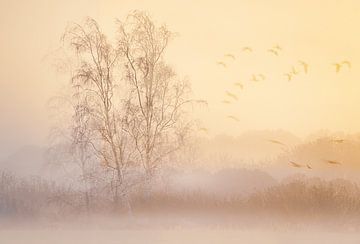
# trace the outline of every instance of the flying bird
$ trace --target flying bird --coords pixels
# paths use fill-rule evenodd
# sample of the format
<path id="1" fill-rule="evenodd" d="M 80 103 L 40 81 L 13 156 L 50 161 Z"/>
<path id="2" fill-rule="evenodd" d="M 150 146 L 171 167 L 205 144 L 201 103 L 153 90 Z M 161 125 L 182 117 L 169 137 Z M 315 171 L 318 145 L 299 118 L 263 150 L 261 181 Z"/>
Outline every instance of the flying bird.
<path id="1" fill-rule="evenodd" d="M 292 165 L 291 166 L 298 168 L 304 167 L 300 164 L 296 163 L 292 161 L 288 162 Z"/>
<path id="2" fill-rule="evenodd" d="M 232 54 L 225 54 L 224 57 L 230 58 L 234 60 L 236 59 L 234 55 Z"/>
<path id="3" fill-rule="evenodd" d="M 223 66 L 225 68 L 228 66 L 223 62 L 219 62 L 221 61 L 217 62 L 217 64 Z"/>
<path id="4" fill-rule="evenodd" d="M 349 61 L 345 61 L 347 60 L 343 61 L 341 64 L 343 65 L 347 65 L 349 69 L 350 67 L 351 69 L 351 62 Z"/>
<path id="5" fill-rule="evenodd" d="M 298 69 L 297 71 L 293 65 L 292 68 L 291 72 L 293 75 L 297 75 L 299 73 Z"/>
<path id="6" fill-rule="evenodd" d="M 243 47 L 242 50 L 242 51 L 246 52 L 245 51 L 251 52 L 254 50 L 250 47 L 246 46 L 247 47 Z"/>
<path id="7" fill-rule="evenodd" d="M 199 132 L 200 131 L 207 133 L 208 133 L 208 129 L 204 127 L 199 128 Z"/>
<path id="8" fill-rule="evenodd" d="M 277 50 L 281 51 L 282 49 L 277 43 L 273 48 L 273 49 L 277 49 Z"/>
<path id="9" fill-rule="evenodd" d="M 230 119 L 231 119 L 237 122 L 241 121 L 237 118 L 237 117 L 229 115 L 229 116 L 226 117 Z"/>
<path id="10" fill-rule="evenodd" d="M 308 73 L 308 68 L 309 66 L 306 62 L 299 60 L 299 63 L 303 66 L 304 72 L 304 73 Z"/>
<path id="11" fill-rule="evenodd" d="M 259 80 L 255 74 L 254 73 L 250 79 L 250 81 L 258 82 Z"/>
<path id="12" fill-rule="evenodd" d="M 337 73 L 339 73 L 341 70 L 344 64 L 345 66 L 346 64 L 349 69 L 351 68 L 351 64 L 350 62 L 345 60 L 345 61 L 340 62 L 342 63 L 334 63 L 333 65 L 335 66 L 336 72 Z"/>
<path id="13" fill-rule="evenodd" d="M 242 83 L 238 82 L 233 84 L 241 89 L 245 88 L 244 87 Z"/>
<path id="14" fill-rule="evenodd" d="M 226 91 L 226 95 L 234 99 L 234 100 L 238 100 L 238 97 L 234 94 L 228 91 Z"/>
<path id="15" fill-rule="evenodd" d="M 292 79 L 292 74 L 290 73 L 286 73 L 283 75 L 287 76 L 288 81 L 291 81 Z"/>
<path id="16" fill-rule="evenodd" d="M 287 146 L 285 144 L 277 140 L 269 139 L 268 141 L 272 143 L 277 144 L 284 146 Z"/>
<path id="17" fill-rule="evenodd" d="M 276 56 L 280 55 L 278 54 L 278 50 L 272 49 L 268 49 L 268 52 L 272 53 Z"/>
<path id="18" fill-rule="evenodd" d="M 341 163 L 337 161 L 331 160 L 327 160 L 325 161 L 329 164 L 336 165 L 341 165 Z"/>
<path id="19" fill-rule="evenodd" d="M 336 73 L 340 72 L 340 70 L 342 66 L 340 63 L 334 63 L 333 65 L 335 66 L 336 72 Z"/>

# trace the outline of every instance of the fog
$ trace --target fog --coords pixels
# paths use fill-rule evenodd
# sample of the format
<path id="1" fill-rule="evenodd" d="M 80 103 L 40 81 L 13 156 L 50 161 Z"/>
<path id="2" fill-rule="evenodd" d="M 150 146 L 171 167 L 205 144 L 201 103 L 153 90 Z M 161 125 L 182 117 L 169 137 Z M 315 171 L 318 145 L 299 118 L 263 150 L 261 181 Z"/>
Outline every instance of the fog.
<path id="1" fill-rule="evenodd" d="M 358 1 L 246 1 L 145 1 L 82 0 L 78 1 L 5 1 L 0 2 L 0 28 L 2 35 L 0 48 L 0 243 L 215 243 L 359 243 L 360 211 L 360 148 L 359 71 L 360 55 L 358 45 L 360 36 L 356 32 L 360 6 Z"/>
<path id="2" fill-rule="evenodd" d="M 111 193 L 107 191 L 103 182 L 92 183 L 90 213 L 83 202 L 84 189 L 78 178 L 80 171 L 71 165 L 60 165 L 49 162 L 47 150 L 34 146 L 24 147 L 4 161 L 1 176 L 0 226 L 1 230 L 0 240 L 7 243 L 22 243 L 26 240 L 30 243 L 99 243 L 105 241 L 109 243 L 143 243 L 181 243 L 185 242 L 212 243 L 236 243 L 243 241 L 254 243 L 314 243 L 325 240 L 330 243 L 357 243 L 360 237 L 358 236 L 360 211 L 358 175 L 356 160 L 360 143 L 358 135 L 342 135 L 344 142 L 339 146 L 332 141 L 339 137 L 338 133 L 320 133 L 311 137 L 293 140 L 294 136 L 284 137 L 284 132 L 268 131 L 252 131 L 238 137 L 220 136 L 212 138 L 198 137 L 171 158 L 171 164 L 164 165 L 152 181 L 150 190 L 140 182 L 130 193 L 131 199 L 131 211 L 122 203 L 114 209 Z M 267 138 L 278 138 L 290 145 L 287 150 L 279 150 L 278 145 L 271 142 Z M 312 169 L 292 167 L 290 160 L 300 163 L 311 164 Z M 341 165 L 328 164 L 324 159 L 335 159 L 341 161 Z M 250 152 L 235 149 L 251 147 L 253 140 L 257 142 Z M 256 154 L 249 164 L 235 164 L 239 162 L 248 162 L 252 154 Z M 334 151 L 334 145 L 340 149 Z"/>

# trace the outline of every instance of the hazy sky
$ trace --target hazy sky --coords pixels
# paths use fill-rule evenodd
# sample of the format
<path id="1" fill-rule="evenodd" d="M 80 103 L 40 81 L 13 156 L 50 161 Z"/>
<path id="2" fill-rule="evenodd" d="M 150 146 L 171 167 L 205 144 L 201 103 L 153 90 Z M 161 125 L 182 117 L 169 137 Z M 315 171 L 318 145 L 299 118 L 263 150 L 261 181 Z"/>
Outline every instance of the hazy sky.
<path id="1" fill-rule="evenodd" d="M 356 132 L 360 131 L 360 78 L 360 35 L 358 25 L 360 21 L 360 1 L 311 0 L 288 1 L 284 0 L 264 1 L 249 0 L 195 1 L 178 0 L 174 1 L 164 0 L 141 1 L 131 0 L 81 0 L 77 1 L 33 0 L 12 1 L 8 0 L 0 0 L 0 68 L 0 143 L 3 151 L 8 147 L 22 143 L 43 142 L 48 125 L 45 104 L 47 100 L 58 88 L 65 78 L 55 72 L 51 65 L 51 54 L 60 44 L 59 39 L 69 21 L 79 22 L 87 16 L 97 19 L 107 34 L 114 33 L 116 17 L 122 19 L 129 11 L 138 9 L 147 11 L 159 23 L 166 23 L 168 27 L 180 35 L 171 44 L 166 54 L 169 62 L 175 67 L 179 74 L 188 77 L 192 84 L 195 97 L 208 100 L 210 107 L 195 110 L 196 115 L 213 134 L 224 133 L 235 135 L 250 129 L 284 129 L 303 136 L 315 131 L 325 129 L 335 131 Z M 301 74 L 288 83 L 284 74 L 290 70 L 292 66 L 298 67 L 298 59 L 306 61 L 310 66 L 308 75 Z M 348 59 L 353 63 L 350 71 L 345 68 L 337 75 L 332 63 Z M 238 94 L 239 99 L 235 104 L 227 105 L 220 103 L 225 97 L 225 91 L 231 91 Z M 267 80 L 256 83 L 248 81 L 252 73 L 264 73 Z M 283 48 L 278 57 L 270 54 L 267 50 L 277 43 Z M 241 50 L 243 46 L 252 46 L 254 53 L 246 53 Z M 233 53 L 237 60 L 224 59 L 224 53 Z M 216 64 L 220 59 L 229 63 L 226 69 Z M 241 91 L 232 84 L 241 81 L 245 88 Z M 233 115 L 239 118 L 239 123 L 227 119 L 226 115 Z"/>

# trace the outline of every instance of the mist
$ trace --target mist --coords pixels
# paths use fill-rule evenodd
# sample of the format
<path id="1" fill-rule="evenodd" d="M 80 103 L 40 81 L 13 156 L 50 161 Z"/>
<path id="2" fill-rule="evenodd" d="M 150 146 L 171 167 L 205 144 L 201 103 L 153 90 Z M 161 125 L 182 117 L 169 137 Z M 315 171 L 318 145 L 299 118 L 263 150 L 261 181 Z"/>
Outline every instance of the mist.
<path id="1" fill-rule="evenodd" d="M 187 2 L 90 0 L 62 2 L 36 0 L 0 3 L 0 28 L 4 34 L 0 46 L 0 116 L 0 243 L 11 243 L 311 243 L 359 243 L 360 211 L 360 150 L 359 75 L 359 35 L 354 31 L 359 20 L 359 3 L 355 1 L 294 1 L 273 0 L 265 3 L 260 1 Z"/>

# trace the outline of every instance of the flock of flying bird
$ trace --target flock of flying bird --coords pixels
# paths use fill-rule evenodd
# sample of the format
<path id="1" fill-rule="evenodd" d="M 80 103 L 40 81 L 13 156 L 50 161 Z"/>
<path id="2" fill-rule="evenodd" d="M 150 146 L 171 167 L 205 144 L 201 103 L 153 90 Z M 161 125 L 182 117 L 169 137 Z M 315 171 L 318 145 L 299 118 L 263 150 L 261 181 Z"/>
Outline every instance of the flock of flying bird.
<path id="1" fill-rule="evenodd" d="M 284 75 L 289 82 L 293 80 L 295 76 L 299 75 L 301 73 L 308 74 L 309 70 L 309 64 L 302 60 L 298 60 L 297 66 L 292 66 L 289 72 L 284 73 Z M 339 73 L 345 67 L 351 70 L 351 61 L 344 60 L 333 64 L 336 73 Z M 230 104 L 233 102 L 238 100 L 238 95 L 234 93 L 229 91 L 225 91 L 226 98 L 221 102 L 225 104 Z M 228 67 L 227 61 L 232 60 L 232 61 L 236 60 L 235 55 L 229 53 L 224 55 L 225 61 L 218 61 L 216 64 L 224 68 Z M 261 73 L 257 73 L 250 75 L 252 76 L 248 79 L 252 82 L 260 82 L 266 80 L 266 76 Z M 273 47 L 268 49 L 267 51 L 270 55 L 279 56 L 282 51 L 282 47 L 278 45 L 274 45 Z M 303 164 L 293 161 L 289 161 L 289 165 L 296 168 L 305 168 L 310 170 L 314 168 L 309 164 Z M 341 163 L 337 161 L 333 160 L 324 160 L 324 162 L 330 165 L 341 165 Z M 247 46 L 242 48 L 242 52 L 252 53 L 254 48 Z M 244 90 L 244 85 L 240 81 L 232 84 L 241 90 Z M 277 140 L 268 140 L 269 142 L 280 145 L 287 148 L 287 145 Z M 236 122 L 240 121 L 236 116 L 232 115 L 228 115 L 227 118 Z M 342 139 L 337 139 L 332 141 L 335 143 L 342 143 L 345 141 Z M 198 129 L 208 134 L 208 129 L 203 127 Z"/>
<path id="2" fill-rule="evenodd" d="M 297 65 L 293 65 L 290 71 L 284 73 L 284 77 L 286 77 L 287 81 L 292 81 L 295 77 L 301 73 L 308 74 L 309 70 L 309 64 L 302 60 L 298 60 Z M 216 64 L 224 68 L 228 68 L 228 62 L 226 61 L 232 60 L 232 61 L 236 60 L 235 54 L 228 53 L 224 55 L 224 60 L 218 61 Z M 220 102 L 224 104 L 230 104 L 233 102 L 238 100 L 238 95 L 235 93 L 229 91 L 225 91 L 226 98 Z M 345 65 L 349 70 L 351 67 L 351 61 L 344 60 L 333 64 L 336 73 L 339 73 Z M 270 48 L 266 50 L 270 55 L 279 56 L 282 51 L 282 47 L 277 44 Z M 260 82 L 266 79 L 265 75 L 261 73 L 257 73 L 250 75 L 252 76 L 248 79 L 252 82 Z M 248 46 L 242 47 L 242 52 L 253 53 L 253 48 Z M 240 82 L 235 82 L 237 83 L 232 84 L 241 90 L 245 89 L 244 88 L 244 84 Z M 228 115 L 227 118 L 237 122 L 241 121 L 236 117 L 237 116 L 232 115 Z"/>
<path id="3" fill-rule="evenodd" d="M 306 168 L 310 170 L 314 168 L 309 164 L 303 164 L 293 161 L 290 160 L 289 163 L 290 166 L 297 168 Z M 269 143 L 277 144 L 283 147 L 288 148 L 288 146 L 284 143 L 283 143 L 280 141 L 271 139 L 267 141 L 271 142 Z M 327 160 L 322 160 L 326 163 L 330 165 L 341 165 L 342 163 L 338 161 L 332 160 L 325 159 Z M 338 144 L 342 143 L 346 140 L 342 139 L 333 139 L 332 142 Z"/>

